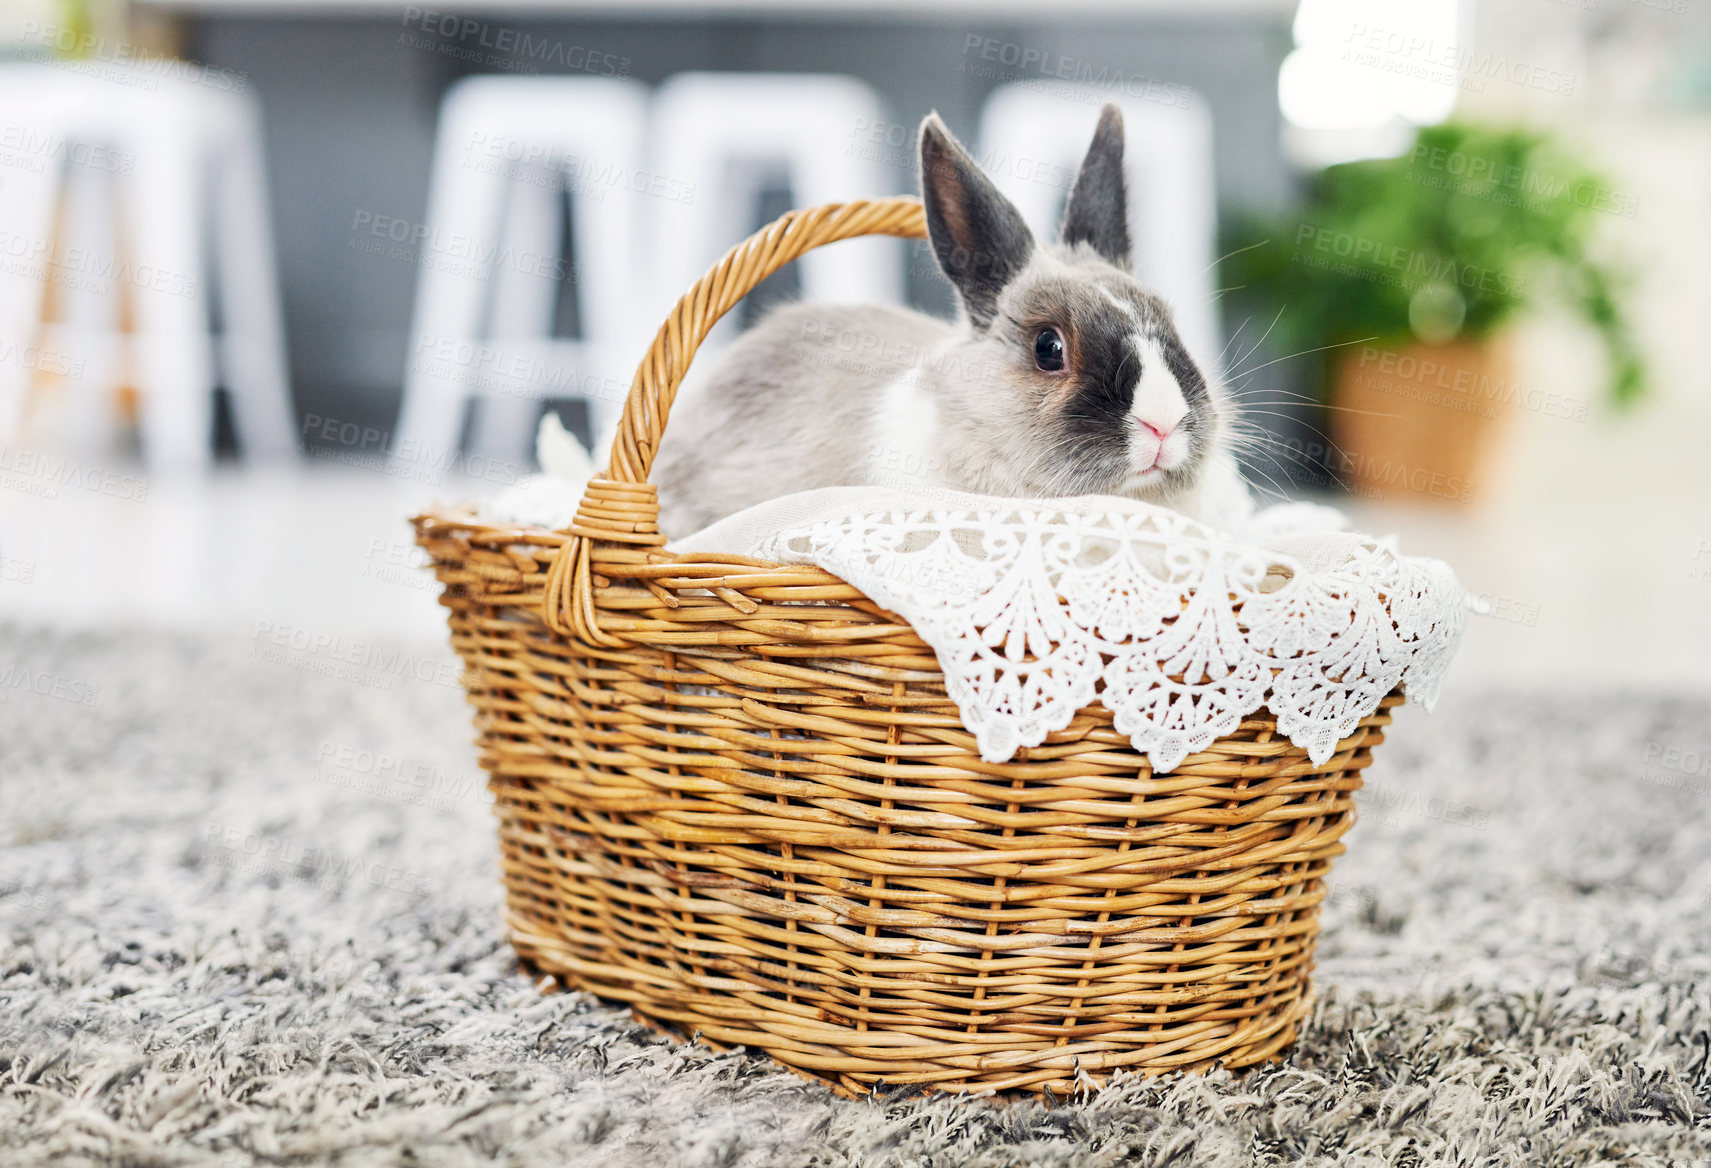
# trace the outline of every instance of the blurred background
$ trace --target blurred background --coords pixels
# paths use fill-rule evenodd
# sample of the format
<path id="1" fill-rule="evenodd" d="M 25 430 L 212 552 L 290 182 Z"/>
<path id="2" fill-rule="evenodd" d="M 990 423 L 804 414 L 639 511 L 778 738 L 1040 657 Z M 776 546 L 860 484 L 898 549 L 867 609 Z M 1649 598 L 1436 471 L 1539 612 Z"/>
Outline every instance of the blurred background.
<path id="1" fill-rule="evenodd" d="M 289 647 L 317 669 L 372 641 L 444 646 L 436 590 L 403 519 L 426 505 L 480 499 L 535 474 L 531 435 L 547 409 L 587 437 L 612 419 L 637 358 L 673 300 L 728 246 L 790 206 L 915 191 L 914 127 L 936 108 L 1042 232 L 1059 213 L 1102 100 L 1124 106 L 1138 270 L 1174 302 L 1188 346 L 1241 403 L 1250 480 L 1266 497 L 1330 501 L 1411 551 L 1448 559 L 1476 599 L 1457 674 L 1540 685 L 1711 689 L 1711 378 L 1704 339 L 1711 301 L 1711 8 L 1692 0 L 919 0 L 865 4 L 850 0 L 522 0 L 434 8 L 357 0 L 7 1 L 0 48 L 0 620 L 71 627 L 215 627 Z M 899 302 L 946 314 L 953 305 L 924 245 L 873 239 L 822 251 L 771 279 L 709 348 L 780 298 Z"/>

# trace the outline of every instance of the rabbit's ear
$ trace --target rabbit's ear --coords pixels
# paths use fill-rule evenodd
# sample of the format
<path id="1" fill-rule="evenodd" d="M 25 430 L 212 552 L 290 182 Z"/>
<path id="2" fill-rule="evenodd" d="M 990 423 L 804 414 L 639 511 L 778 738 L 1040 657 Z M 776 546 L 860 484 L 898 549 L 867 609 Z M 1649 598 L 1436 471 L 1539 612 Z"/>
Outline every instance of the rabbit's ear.
<path id="1" fill-rule="evenodd" d="M 1129 267 L 1131 246 L 1127 225 L 1127 201 L 1123 162 L 1124 145 L 1122 116 L 1115 103 L 1106 103 L 1102 109 L 1093 139 L 1068 200 L 1061 239 L 1065 245 L 1088 244 L 1103 258 L 1126 271 Z"/>
<path id="2" fill-rule="evenodd" d="M 919 145 L 923 197 L 930 240 L 942 270 L 957 289 L 973 323 L 984 330 L 992 321 L 999 293 L 1026 265 L 1034 250 L 1034 240 L 1019 212 L 997 189 L 934 113 L 922 122 Z"/>

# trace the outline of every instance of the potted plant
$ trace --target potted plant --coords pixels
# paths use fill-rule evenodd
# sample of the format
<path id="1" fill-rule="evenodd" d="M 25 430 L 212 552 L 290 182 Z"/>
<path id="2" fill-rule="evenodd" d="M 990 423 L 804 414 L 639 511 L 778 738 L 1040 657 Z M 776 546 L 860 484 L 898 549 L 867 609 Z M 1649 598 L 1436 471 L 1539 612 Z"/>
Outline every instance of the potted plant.
<path id="1" fill-rule="evenodd" d="M 1282 304 L 1275 333 L 1288 352 L 1325 351 L 1322 397 L 1330 405 L 1331 465 L 1361 495 L 1465 501 L 1477 495 L 1483 464 L 1505 417 L 1517 406 L 1567 416 L 1586 412 L 1586 404 L 1517 380 L 1504 339 L 1505 327 L 1522 308 L 1549 298 L 1567 305 L 1599 334 L 1609 358 L 1609 399 L 1622 407 L 1643 395 L 1644 366 L 1616 296 L 1620 278 L 1591 251 L 1591 239 L 1603 215 L 1633 217 L 1635 203 L 1538 132 L 1447 123 L 1421 129 L 1410 149 L 1400 157 L 1335 165 L 1317 175 L 1301 208 L 1287 219 L 1242 227 L 1224 264 L 1224 285 Z"/>

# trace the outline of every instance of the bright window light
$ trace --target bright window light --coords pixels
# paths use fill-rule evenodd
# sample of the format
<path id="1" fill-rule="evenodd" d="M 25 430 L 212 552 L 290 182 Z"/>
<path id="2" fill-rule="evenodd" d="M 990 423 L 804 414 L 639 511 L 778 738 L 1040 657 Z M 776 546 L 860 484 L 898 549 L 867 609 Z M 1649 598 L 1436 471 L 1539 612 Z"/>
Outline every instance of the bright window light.
<path id="1" fill-rule="evenodd" d="M 1292 28 L 1296 47 L 1279 70 L 1279 107 L 1290 127 L 1311 133 L 1346 134 L 1346 148 L 1357 156 L 1370 152 L 1375 143 L 1405 141 L 1408 127 L 1441 122 L 1451 114 L 1460 88 L 1464 50 L 1460 43 L 1459 0 L 1301 0 Z"/>
<path id="2" fill-rule="evenodd" d="M 1343 61 L 1337 53 L 1314 47 L 1300 47 L 1284 60 L 1279 74 L 1279 100 L 1284 117 L 1294 125 L 1314 129 L 1343 129 L 1374 128 L 1386 125 L 1397 116 L 1381 77 L 1362 67 Z"/>

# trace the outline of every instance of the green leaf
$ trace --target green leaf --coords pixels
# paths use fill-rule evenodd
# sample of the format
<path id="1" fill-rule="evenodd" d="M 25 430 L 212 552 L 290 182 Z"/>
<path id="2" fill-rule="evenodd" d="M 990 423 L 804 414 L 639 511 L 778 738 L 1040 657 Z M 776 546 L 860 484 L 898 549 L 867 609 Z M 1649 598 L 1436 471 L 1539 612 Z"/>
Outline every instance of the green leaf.
<path id="1" fill-rule="evenodd" d="M 1319 172 L 1298 210 L 1281 219 L 1236 221 L 1228 231 L 1218 280 L 1240 301 L 1267 300 L 1286 307 L 1274 335 L 1294 352 L 1375 337 L 1386 343 L 1485 339 L 1528 305 L 1552 299 L 1568 306 L 1597 331 L 1611 361 L 1610 401 L 1621 408 L 1644 396 L 1645 366 L 1619 299 L 1627 281 L 1587 252 L 1601 213 L 1621 213 L 1627 201 L 1606 181 L 1541 132 L 1452 123 L 1420 129 L 1410 150 L 1398 158 L 1347 163 Z"/>

